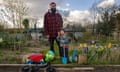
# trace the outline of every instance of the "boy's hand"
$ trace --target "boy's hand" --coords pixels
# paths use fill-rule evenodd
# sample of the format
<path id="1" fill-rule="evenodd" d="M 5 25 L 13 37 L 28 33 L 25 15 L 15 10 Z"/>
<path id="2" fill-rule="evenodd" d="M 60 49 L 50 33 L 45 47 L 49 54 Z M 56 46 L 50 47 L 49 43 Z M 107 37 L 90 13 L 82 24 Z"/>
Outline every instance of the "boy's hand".
<path id="1" fill-rule="evenodd" d="M 50 36 L 48 34 L 47 36 L 48 40 Z"/>
<path id="2" fill-rule="evenodd" d="M 61 42 L 64 42 L 64 40 L 61 40 Z"/>

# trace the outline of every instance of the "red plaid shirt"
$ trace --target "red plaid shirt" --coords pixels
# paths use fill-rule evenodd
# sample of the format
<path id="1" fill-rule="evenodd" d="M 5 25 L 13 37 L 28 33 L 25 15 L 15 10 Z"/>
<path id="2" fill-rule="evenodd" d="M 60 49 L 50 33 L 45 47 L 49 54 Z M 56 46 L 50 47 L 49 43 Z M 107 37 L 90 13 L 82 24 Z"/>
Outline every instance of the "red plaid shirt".
<path id="1" fill-rule="evenodd" d="M 55 38 L 57 37 L 58 33 L 62 27 L 63 25 L 63 21 L 61 15 L 56 11 L 57 12 L 53 15 L 49 9 L 48 12 L 45 14 L 44 19 L 44 32 L 46 35 L 50 35 L 50 37 Z"/>

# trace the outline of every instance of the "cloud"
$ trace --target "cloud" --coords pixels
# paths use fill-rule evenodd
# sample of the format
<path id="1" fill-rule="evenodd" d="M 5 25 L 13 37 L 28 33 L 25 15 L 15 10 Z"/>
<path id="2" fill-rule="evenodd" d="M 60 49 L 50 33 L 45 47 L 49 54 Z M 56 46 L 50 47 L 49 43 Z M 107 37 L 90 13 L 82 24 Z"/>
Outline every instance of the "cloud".
<path id="1" fill-rule="evenodd" d="M 58 11 L 59 10 L 66 11 L 71 10 L 68 8 L 63 8 L 59 6 L 57 6 Z"/>
<path id="2" fill-rule="evenodd" d="M 59 7 L 58 6 L 59 11 L 63 17 L 63 19 L 67 19 L 64 21 L 64 26 L 66 26 L 66 24 L 74 24 L 72 23 L 77 24 L 82 24 L 80 25 L 85 26 L 89 24 L 93 24 L 95 20 L 95 22 L 97 22 L 99 15 L 100 14 L 96 14 L 96 19 L 94 19 L 93 15 L 94 17 L 94 13 L 93 13 L 88 10 L 83 11 L 77 10 L 72 10 L 68 9 L 64 8 L 66 9 Z M 43 27 L 43 18 L 39 18 L 38 26 L 41 27 Z"/>
<path id="3" fill-rule="evenodd" d="M 69 7 L 71 5 L 68 3 L 66 3 L 66 6 Z"/>
<path id="4" fill-rule="evenodd" d="M 30 14 L 34 15 L 35 16 L 39 17 L 43 16 L 49 7 L 49 3 L 54 2 L 58 5 L 56 6 L 60 6 L 61 4 L 64 0 L 24 0 L 26 3 L 28 5 Z"/>
<path id="5" fill-rule="evenodd" d="M 43 18 L 39 18 L 39 20 L 37 22 L 37 27 L 43 27 Z"/>
<path id="6" fill-rule="evenodd" d="M 84 11 L 76 10 L 72 10 L 74 11 L 70 11 L 70 13 L 68 17 L 67 16 L 67 20 L 70 22 L 73 22 L 77 24 L 82 24 L 83 26 L 89 24 L 87 23 L 92 23 L 93 21 L 92 16 L 93 18 L 93 16 L 90 11 L 86 10 Z"/>
<path id="7" fill-rule="evenodd" d="M 0 0 L 0 4 L 4 3 L 3 2 L 3 0 Z"/>
<path id="8" fill-rule="evenodd" d="M 115 0 L 106 0 L 102 1 L 99 5 L 98 3 L 97 7 L 104 8 L 109 8 L 114 6 L 115 2 Z"/>
<path id="9" fill-rule="evenodd" d="M 0 6 L 0 19 L 1 23 L 5 24 L 3 25 L 10 27 L 8 28 L 12 28 L 13 27 L 13 23 L 11 19 L 12 17 L 9 13 L 11 12 L 4 7 L 5 6 Z"/>

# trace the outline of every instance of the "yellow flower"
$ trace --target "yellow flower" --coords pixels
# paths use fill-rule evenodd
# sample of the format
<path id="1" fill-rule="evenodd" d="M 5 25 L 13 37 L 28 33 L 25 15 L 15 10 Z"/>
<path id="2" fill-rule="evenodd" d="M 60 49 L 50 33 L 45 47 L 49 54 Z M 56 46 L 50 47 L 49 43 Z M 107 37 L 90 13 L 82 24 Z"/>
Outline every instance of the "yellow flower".
<path id="1" fill-rule="evenodd" d="M 88 44 L 84 43 L 83 47 L 87 47 L 87 45 Z"/>
<path id="2" fill-rule="evenodd" d="M 110 43 L 108 43 L 108 48 L 112 48 L 112 44 Z"/>
<path id="3" fill-rule="evenodd" d="M 98 51 L 103 51 L 104 49 L 103 45 L 102 47 L 101 45 L 98 49 Z"/>
<path id="4" fill-rule="evenodd" d="M 95 48 L 95 45 L 91 45 L 92 48 Z"/>
<path id="5" fill-rule="evenodd" d="M 80 48 L 84 47 L 82 46 L 84 45 L 80 44 Z"/>

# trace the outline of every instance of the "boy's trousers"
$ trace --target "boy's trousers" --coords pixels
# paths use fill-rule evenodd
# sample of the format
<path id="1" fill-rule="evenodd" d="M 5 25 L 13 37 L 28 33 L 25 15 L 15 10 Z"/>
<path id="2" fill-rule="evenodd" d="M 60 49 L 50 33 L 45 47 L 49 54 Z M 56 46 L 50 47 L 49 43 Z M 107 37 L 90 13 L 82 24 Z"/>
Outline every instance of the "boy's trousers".
<path id="1" fill-rule="evenodd" d="M 64 57 L 65 56 L 68 60 L 68 48 L 63 48 L 62 46 L 62 57 Z"/>

